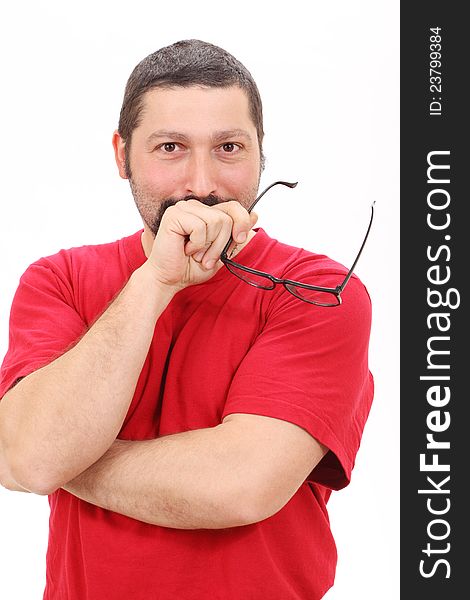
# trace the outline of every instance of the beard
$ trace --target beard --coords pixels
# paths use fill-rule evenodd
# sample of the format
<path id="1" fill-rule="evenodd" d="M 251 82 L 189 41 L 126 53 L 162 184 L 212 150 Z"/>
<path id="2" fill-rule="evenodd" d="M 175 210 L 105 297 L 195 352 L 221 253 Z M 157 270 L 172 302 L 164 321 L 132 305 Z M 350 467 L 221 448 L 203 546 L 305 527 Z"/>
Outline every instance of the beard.
<path id="1" fill-rule="evenodd" d="M 233 200 L 237 201 L 246 208 L 250 205 L 256 194 L 257 188 L 254 187 L 250 192 L 239 198 L 225 198 L 212 194 L 204 197 L 200 197 L 195 195 L 189 195 L 182 197 L 177 197 L 159 198 L 138 184 L 132 178 L 128 178 L 136 206 L 143 221 L 155 236 L 158 230 L 165 211 L 170 207 L 175 205 L 178 201 L 196 200 L 208 206 L 212 206 Z"/>

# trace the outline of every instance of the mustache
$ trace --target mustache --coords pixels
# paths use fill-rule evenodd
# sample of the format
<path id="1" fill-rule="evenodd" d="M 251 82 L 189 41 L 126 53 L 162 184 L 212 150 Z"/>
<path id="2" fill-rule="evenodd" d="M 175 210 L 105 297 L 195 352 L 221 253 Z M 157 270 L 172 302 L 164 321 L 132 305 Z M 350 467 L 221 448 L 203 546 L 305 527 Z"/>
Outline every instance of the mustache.
<path id="1" fill-rule="evenodd" d="M 208 206 L 213 206 L 227 201 L 222 198 L 214 194 L 210 194 L 207 196 L 201 197 L 194 195 L 188 195 L 182 198 L 168 198 L 163 201 L 160 206 L 162 213 L 169 207 L 174 205 L 178 202 L 181 201 L 196 200 Z"/>

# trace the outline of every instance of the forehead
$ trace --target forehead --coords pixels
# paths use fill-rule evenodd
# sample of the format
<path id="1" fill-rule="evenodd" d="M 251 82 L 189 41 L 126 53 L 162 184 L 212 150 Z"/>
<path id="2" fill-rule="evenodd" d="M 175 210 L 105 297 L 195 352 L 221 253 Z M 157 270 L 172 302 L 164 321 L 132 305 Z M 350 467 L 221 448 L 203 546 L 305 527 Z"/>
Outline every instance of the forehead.
<path id="1" fill-rule="evenodd" d="M 246 92 L 238 86 L 233 86 L 226 88 L 205 88 L 197 86 L 190 87 L 156 88 L 146 92 L 143 98 L 143 108 L 138 129 L 145 130 L 156 127 L 182 131 L 188 129 L 211 131 L 219 129 L 249 129 L 251 133 L 256 130 L 250 115 L 248 98 Z"/>

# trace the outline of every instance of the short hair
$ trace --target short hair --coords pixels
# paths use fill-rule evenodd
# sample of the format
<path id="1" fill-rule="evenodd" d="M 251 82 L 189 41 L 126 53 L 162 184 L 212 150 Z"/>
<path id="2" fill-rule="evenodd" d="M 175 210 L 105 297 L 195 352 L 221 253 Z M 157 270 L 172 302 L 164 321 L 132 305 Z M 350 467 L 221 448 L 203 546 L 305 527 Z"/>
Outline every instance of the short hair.
<path id="1" fill-rule="evenodd" d="M 260 94 L 254 79 L 244 65 L 228 52 L 218 46 L 196 39 L 180 41 L 162 48 L 147 56 L 133 70 L 127 82 L 119 122 L 118 131 L 126 146 L 130 146 L 133 131 L 140 123 L 143 106 L 143 97 L 146 92 L 155 88 L 167 88 L 196 86 L 222 88 L 237 86 L 245 91 L 248 98 L 250 115 L 257 131 L 262 167 L 264 163 L 262 144 L 264 135 L 262 105 Z"/>

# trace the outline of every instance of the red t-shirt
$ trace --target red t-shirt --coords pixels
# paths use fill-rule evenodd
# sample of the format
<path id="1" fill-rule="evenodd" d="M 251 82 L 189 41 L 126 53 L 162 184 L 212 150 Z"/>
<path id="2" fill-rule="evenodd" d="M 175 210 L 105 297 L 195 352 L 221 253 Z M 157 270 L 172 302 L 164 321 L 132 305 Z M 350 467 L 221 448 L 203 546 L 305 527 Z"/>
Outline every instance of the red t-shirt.
<path id="1" fill-rule="evenodd" d="M 49 497 L 51 510 L 45 600 L 317 600 L 334 584 L 336 552 L 325 505 L 332 490 L 347 486 L 373 396 L 373 380 L 367 365 L 371 315 L 370 297 L 359 279 L 353 275 L 343 294 L 343 305 L 332 308 L 313 307 L 295 298 L 279 285 L 272 291 L 260 290 L 244 283 L 223 267 L 206 283 L 184 289 L 176 295 L 157 322 L 155 334 L 119 438 L 141 440 L 217 425 L 229 413 L 249 413 L 279 418 L 299 425 L 331 450 L 290 500 L 276 515 L 252 525 L 214 530 L 183 530 L 150 525 L 87 503 L 60 489 Z M 101 314 L 133 273 L 145 260 L 139 232 L 113 243 L 69 249 L 35 262 L 23 274 L 12 305 L 9 348 L 1 368 L 0 399 L 16 380 L 53 360 L 71 346 Z M 237 261 L 272 274 L 319 285 L 335 286 L 345 273 L 345 268 L 324 256 L 282 244 L 261 230 L 237 256 Z"/>

